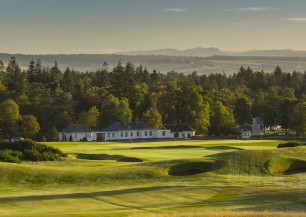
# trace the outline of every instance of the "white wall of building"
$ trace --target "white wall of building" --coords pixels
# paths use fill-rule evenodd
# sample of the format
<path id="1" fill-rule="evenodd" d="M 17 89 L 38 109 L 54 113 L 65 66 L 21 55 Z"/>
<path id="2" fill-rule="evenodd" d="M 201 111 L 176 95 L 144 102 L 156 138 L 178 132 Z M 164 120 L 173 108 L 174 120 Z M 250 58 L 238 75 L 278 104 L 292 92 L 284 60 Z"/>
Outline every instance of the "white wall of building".
<path id="1" fill-rule="evenodd" d="M 170 131 L 171 130 L 156 130 L 153 129 L 149 130 L 141 130 L 121 131 L 114 131 L 100 132 L 96 132 L 96 134 L 103 134 L 103 140 L 106 141 L 125 140 L 144 139 L 150 139 L 169 138 L 174 138 L 173 132 L 172 134 Z M 97 136 L 94 137 L 97 139 Z"/>
<path id="2" fill-rule="evenodd" d="M 69 141 L 71 135 L 74 142 L 75 141 L 79 141 L 83 140 L 84 137 L 86 137 L 88 141 L 94 141 L 95 139 L 95 133 L 93 132 L 86 132 L 88 133 L 83 132 L 79 132 L 77 133 L 65 133 L 66 139 L 66 141 Z M 59 133 L 59 141 L 62 141 L 63 139 L 63 133 Z"/>
<path id="3" fill-rule="evenodd" d="M 190 139 L 191 137 L 195 136 L 195 132 L 193 131 L 182 131 L 184 132 L 179 132 L 178 134 L 178 138 L 186 139 Z"/>

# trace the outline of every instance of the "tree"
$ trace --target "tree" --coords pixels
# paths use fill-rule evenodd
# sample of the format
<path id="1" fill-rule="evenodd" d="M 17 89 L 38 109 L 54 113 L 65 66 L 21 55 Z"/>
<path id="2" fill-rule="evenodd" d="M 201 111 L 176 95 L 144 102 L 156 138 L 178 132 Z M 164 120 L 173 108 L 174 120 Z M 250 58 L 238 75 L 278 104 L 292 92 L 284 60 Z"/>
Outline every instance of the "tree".
<path id="1" fill-rule="evenodd" d="M 276 82 L 276 85 L 279 86 L 281 85 L 282 77 L 282 73 L 283 75 L 282 69 L 278 66 L 277 65 L 274 71 L 274 74 Z"/>
<path id="2" fill-rule="evenodd" d="M 0 60 L 0 71 L 1 73 L 4 69 L 4 64 L 2 60 Z"/>
<path id="3" fill-rule="evenodd" d="M 26 73 L 22 72 L 17 62 L 15 57 L 11 57 L 10 62 L 9 60 L 8 66 L 6 70 L 5 79 L 5 83 L 8 88 L 13 94 L 15 96 L 24 95 L 27 87 L 27 77 Z"/>
<path id="4" fill-rule="evenodd" d="M 306 131 L 306 102 L 301 102 L 303 103 L 299 103 L 294 109 L 291 115 L 290 116 L 290 127 L 294 130 L 295 130 L 297 135 L 304 135 Z"/>
<path id="5" fill-rule="evenodd" d="M 59 138 L 57 129 L 54 127 L 50 130 L 49 135 L 50 142 L 51 141 L 58 141 Z"/>
<path id="6" fill-rule="evenodd" d="M 251 123 L 252 121 L 252 115 L 251 113 L 252 105 L 249 99 L 245 98 L 240 98 L 236 100 L 235 105 L 234 111 L 234 115 L 236 122 L 236 123 L 241 125 L 247 123 Z"/>
<path id="7" fill-rule="evenodd" d="M 180 114 L 182 118 L 181 121 L 189 123 L 199 134 L 207 134 L 209 125 L 210 125 L 209 115 L 210 111 L 210 106 L 208 100 L 204 97 L 202 95 L 202 87 L 198 86 L 194 86 L 189 88 L 188 89 L 183 96 L 183 100 L 180 103 Z"/>
<path id="8" fill-rule="evenodd" d="M 290 119 L 290 115 L 293 111 L 294 107 L 295 107 L 296 103 L 295 99 L 289 98 L 283 98 L 285 99 L 281 99 L 279 106 L 279 122 L 283 129 L 285 129 L 287 135 L 288 132 L 288 130 Z"/>
<path id="9" fill-rule="evenodd" d="M 53 90 L 54 90 L 60 86 L 60 83 L 63 77 L 63 75 L 59 68 L 58 69 L 58 65 L 56 61 L 55 62 L 54 66 L 50 69 L 50 80 L 49 85 L 52 89 Z"/>
<path id="10" fill-rule="evenodd" d="M 5 86 L 1 80 L 0 81 L 0 101 L 4 100 L 7 94 L 6 86 Z"/>
<path id="11" fill-rule="evenodd" d="M 210 121 L 211 124 L 209 128 L 209 134 L 221 135 L 236 134 L 238 133 L 238 129 L 235 123 L 235 120 L 231 111 L 220 102 L 217 101 L 212 104 L 212 113 Z"/>
<path id="12" fill-rule="evenodd" d="M 34 139 L 37 134 L 40 130 L 40 126 L 38 122 L 36 117 L 32 115 L 26 115 L 22 116 L 19 130 L 20 130 L 22 136 L 25 136 L 23 137 Z"/>
<path id="13" fill-rule="evenodd" d="M 149 108 L 143 115 L 142 120 L 150 126 L 154 128 L 155 129 L 161 129 L 163 125 L 162 124 L 162 117 L 158 110 L 157 110 L 156 106 Z"/>
<path id="14" fill-rule="evenodd" d="M 129 106 L 128 100 L 126 98 L 122 98 L 120 101 L 119 98 L 112 96 L 114 95 L 110 95 L 105 98 L 103 103 L 101 107 L 101 114 L 99 120 L 99 127 L 103 128 L 113 123 L 114 122 L 130 122 L 132 119 L 132 111 Z"/>
<path id="15" fill-rule="evenodd" d="M 3 136 L 9 136 L 17 132 L 17 122 L 20 118 L 19 109 L 19 107 L 14 100 L 8 99 L 10 100 L 6 100 L 1 103 L 0 104 L 0 128 L 3 134 Z"/>
<path id="16" fill-rule="evenodd" d="M 65 111 L 61 113 L 56 117 L 55 123 L 55 127 L 58 129 L 62 130 L 66 128 L 68 126 L 73 123 L 73 120 L 70 114 L 66 111 Z"/>
<path id="17" fill-rule="evenodd" d="M 72 94 L 74 89 L 74 79 L 75 81 L 74 77 L 73 72 L 67 67 L 64 73 L 62 83 L 61 85 L 62 89 L 64 92 L 68 92 Z"/>
<path id="18" fill-rule="evenodd" d="M 42 142 L 46 142 L 47 141 L 46 136 L 42 136 L 41 141 Z"/>
<path id="19" fill-rule="evenodd" d="M 97 125 L 97 121 L 100 114 L 99 110 L 95 106 L 91 108 L 90 108 L 88 112 L 81 112 L 80 114 L 77 122 L 80 124 L 85 124 L 94 129 L 95 129 Z"/>

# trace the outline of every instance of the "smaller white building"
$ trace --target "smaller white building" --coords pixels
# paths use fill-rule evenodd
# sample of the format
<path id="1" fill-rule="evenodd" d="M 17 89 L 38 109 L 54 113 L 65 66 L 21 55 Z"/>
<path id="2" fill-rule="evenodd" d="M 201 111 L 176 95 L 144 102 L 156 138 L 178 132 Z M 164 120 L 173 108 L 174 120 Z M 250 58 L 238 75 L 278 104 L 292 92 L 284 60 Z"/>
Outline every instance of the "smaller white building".
<path id="1" fill-rule="evenodd" d="M 252 136 L 260 136 L 264 135 L 264 122 L 262 118 L 260 117 L 256 117 L 252 119 L 252 124 L 249 124 L 239 125 L 239 127 L 241 131 L 241 138 L 244 139 L 248 139 Z"/>
<path id="2" fill-rule="evenodd" d="M 172 138 L 189 139 L 191 139 L 194 135 L 195 137 L 195 130 L 190 127 L 187 123 L 180 123 L 178 124 L 163 124 L 164 128 L 170 130 L 172 135 Z"/>
<path id="3" fill-rule="evenodd" d="M 85 138 L 88 140 L 86 141 L 91 141 L 95 140 L 95 134 L 93 130 L 86 125 L 82 124 L 73 124 L 64 129 L 63 131 L 59 133 L 59 141 L 63 141 L 64 139 L 64 137 L 66 137 L 66 141 L 70 141 L 70 137 L 72 140 L 73 141 L 81 141 Z"/>
<path id="4" fill-rule="evenodd" d="M 248 130 L 243 130 L 241 133 L 241 139 L 250 139 L 252 135 L 252 131 Z"/>

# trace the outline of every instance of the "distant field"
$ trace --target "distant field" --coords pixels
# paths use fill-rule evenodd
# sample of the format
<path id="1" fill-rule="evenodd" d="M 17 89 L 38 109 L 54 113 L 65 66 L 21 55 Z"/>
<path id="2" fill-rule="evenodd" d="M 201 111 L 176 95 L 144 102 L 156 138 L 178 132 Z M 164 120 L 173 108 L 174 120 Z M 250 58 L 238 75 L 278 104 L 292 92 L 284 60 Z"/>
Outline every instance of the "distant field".
<path id="1" fill-rule="evenodd" d="M 8 54 L 0 53 L 0 60 L 7 64 L 11 56 L 15 56 L 22 69 L 27 69 L 31 60 L 41 59 L 43 66 L 53 66 L 56 59 L 61 70 L 64 71 L 68 67 L 82 72 L 91 71 L 95 71 L 102 67 L 102 62 L 107 62 L 111 70 L 120 61 L 123 63 L 132 62 L 136 66 L 142 65 L 152 72 L 156 70 L 162 73 L 166 73 L 172 71 L 189 74 L 196 71 L 200 74 L 220 73 L 231 74 L 238 72 L 240 66 L 249 67 L 255 71 L 259 71 L 263 70 L 267 72 L 273 72 L 277 65 L 281 67 L 283 71 L 288 72 L 299 71 L 303 73 L 306 69 L 305 57 L 296 57 L 248 56 L 222 56 L 202 57 L 180 56 L 173 56 L 151 55 L 145 56 L 97 54 L 62 55 L 34 55 Z"/>
<path id="2" fill-rule="evenodd" d="M 1 216 L 130 216 L 134 217 L 143 216 L 153 217 L 166 216 L 278 216 L 304 216 L 306 211 L 306 147 L 300 147 L 276 149 L 277 145 L 283 141 L 269 140 L 221 140 L 193 141 L 156 142 L 123 143 L 55 142 L 46 144 L 59 148 L 70 156 L 62 161 L 33 163 L 29 162 L 20 164 L 6 163 L 0 163 L 0 210 Z"/>

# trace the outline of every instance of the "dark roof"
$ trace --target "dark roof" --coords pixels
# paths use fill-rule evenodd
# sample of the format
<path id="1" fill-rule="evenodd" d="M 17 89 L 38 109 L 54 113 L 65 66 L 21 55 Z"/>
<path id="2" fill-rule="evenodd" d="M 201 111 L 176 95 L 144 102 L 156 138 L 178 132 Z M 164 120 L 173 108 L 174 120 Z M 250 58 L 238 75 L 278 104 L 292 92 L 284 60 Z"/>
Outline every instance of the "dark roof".
<path id="1" fill-rule="evenodd" d="M 252 130 L 252 125 L 248 124 L 244 124 L 246 125 L 239 125 L 239 129 L 243 131 L 247 130 L 248 131 L 252 131 L 253 129 Z"/>
<path id="2" fill-rule="evenodd" d="M 87 132 L 94 132 L 93 130 L 86 125 L 84 124 L 74 124 L 72 125 L 71 125 L 64 129 L 63 131 L 67 133 L 72 133 Z"/>
<path id="3" fill-rule="evenodd" d="M 177 132 L 190 131 L 196 131 L 190 127 L 187 123 L 180 123 L 178 124 L 165 124 L 163 125 L 165 129 L 171 130 L 171 132 L 175 132 L 179 131 Z"/>
<path id="4" fill-rule="evenodd" d="M 104 131 L 122 131 L 139 130 L 150 130 L 154 128 L 152 128 L 143 122 L 116 122 L 107 127 Z"/>

